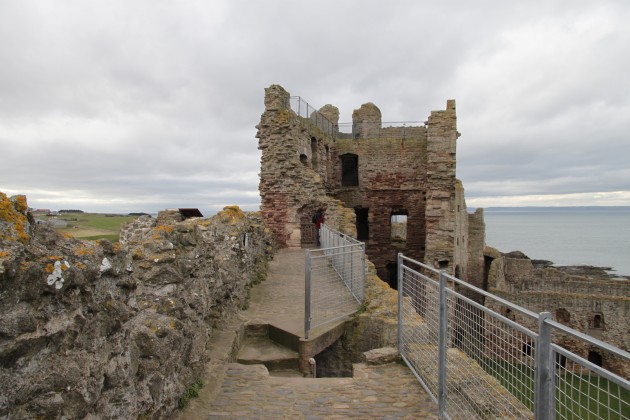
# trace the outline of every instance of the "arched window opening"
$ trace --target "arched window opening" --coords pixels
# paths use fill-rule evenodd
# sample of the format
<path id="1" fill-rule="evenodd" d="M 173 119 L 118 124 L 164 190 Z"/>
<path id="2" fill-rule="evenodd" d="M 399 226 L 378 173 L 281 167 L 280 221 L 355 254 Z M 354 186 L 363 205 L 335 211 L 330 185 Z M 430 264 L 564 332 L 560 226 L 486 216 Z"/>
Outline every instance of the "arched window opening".
<path id="1" fill-rule="evenodd" d="M 304 166 L 308 166 L 308 159 L 307 155 L 303 154 L 300 154 L 300 161 Z"/>
<path id="2" fill-rule="evenodd" d="M 560 308 L 556 310 L 555 315 L 557 321 L 563 324 L 567 325 L 570 323 L 571 317 L 569 311 L 564 308 Z"/>
<path id="3" fill-rule="evenodd" d="M 341 182 L 342 186 L 359 186 L 358 179 L 358 156 L 353 154 L 346 154 L 341 156 L 340 156 L 342 168 L 342 177 Z"/>
<path id="4" fill-rule="evenodd" d="M 592 324 L 594 329 L 603 329 L 603 315 L 601 314 L 595 314 L 593 318 L 593 320 Z"/>

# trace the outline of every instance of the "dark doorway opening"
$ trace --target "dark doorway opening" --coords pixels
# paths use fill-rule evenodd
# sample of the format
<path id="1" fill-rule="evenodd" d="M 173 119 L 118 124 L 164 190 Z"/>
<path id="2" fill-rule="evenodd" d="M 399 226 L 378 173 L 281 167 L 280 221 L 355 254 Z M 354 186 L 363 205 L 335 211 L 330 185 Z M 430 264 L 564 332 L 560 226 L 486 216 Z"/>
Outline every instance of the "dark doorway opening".
<path id="1" fill-rule="evenodd" d="M 588 361 L 600 367 L 602 367 L 602 356 L 598 351 L 591 350 L 588 354 Z"/>
<path id="2" fill-rule="evenodd" d="M 361 241 L 365 241 L 369 239 L 369 231 L 368 212 L 369 208 L 355 208 L 356 219 L 357 239 Z"/>
<path id="3" fill-rule="evenodd" d="M 397 291 L 398 283 L 398 264 L 394 262 L 391 262 L 386 265 L 386 267 L 388 274 L 388 278 L 387 276 L 389 286 L 393 289 Z"/>

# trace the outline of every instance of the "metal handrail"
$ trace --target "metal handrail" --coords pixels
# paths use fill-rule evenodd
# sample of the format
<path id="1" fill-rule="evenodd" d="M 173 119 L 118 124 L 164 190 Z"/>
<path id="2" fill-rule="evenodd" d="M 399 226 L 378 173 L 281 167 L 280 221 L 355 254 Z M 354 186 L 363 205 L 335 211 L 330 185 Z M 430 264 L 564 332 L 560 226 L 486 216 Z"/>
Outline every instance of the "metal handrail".
<path id="1" fill-rule="evenodd" d="M 548 312 L 536 313 L 469 284 L 440 270 L 398 254 L 399 310 L 398 343 L 402 358 L 439 407 L 440 415 L 446 418 L 474 414 L 476 409 L 466 407 L 470 402 L 459 393 L 458 381 L 467 384 L 467 374 L 461 372 L 455 355 L 448 356 L 446 349 L 452 347 L 459 348 L 461 356 L 472 359 L 465 365 L 472 369 L 474 364 L 486 372 L 475 370 L 480 386 L 485 389 L 484 402 L 493 401 L 502 416 L 530 418 L 532 409 L 536 419 L 552 419 L 557 415 L 572 417 L 605 415 L 624 419 L 630 412 L 630 402 L 627 397 L 630 392 L 630 381 L 581 357 L 553 342 L 554 332 L 565 334 L 583 342 L 589 347 L 597 347 L 618 358 L 625 364 L 630 363 L 630 353 L 553 320 Z M 460 293 L 460 287 L 477 293 L 525 316 L 525 320 L 537 320 L 537 331 L 506 317 Z M 581 382 L 596 390 L 595 395 L 587 394 L 578 386 Z M 435 364 L 435 359 L 439 362 L 435 374 L 422 363 Z M 515 400 L 506 399 L 505 392 L 512 393 Z M 531 385 L 522 378 L 530 374 Z M 580 399 L 576 408 L 573 398 Z M 600 382 L 600 378 L 608 380 L 608 384 Z M 505 387 L 503 391 L 498 391 L 497 386 Z M 423 355 L 418 353 L 418 348 L 422 348 Z M 618 387 L 614 392 L 611 383 Z"/>

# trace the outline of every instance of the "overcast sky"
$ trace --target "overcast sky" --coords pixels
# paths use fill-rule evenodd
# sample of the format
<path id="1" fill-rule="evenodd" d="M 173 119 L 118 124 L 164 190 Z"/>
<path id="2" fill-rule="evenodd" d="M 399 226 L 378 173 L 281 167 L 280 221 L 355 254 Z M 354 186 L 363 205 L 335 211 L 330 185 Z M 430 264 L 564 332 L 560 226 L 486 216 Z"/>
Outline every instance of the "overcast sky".
<path id="1" fill-rule="evenodd" d="M 630 2 L 626 0 L 446 1 L 250 1 L 68 0 L 46 1 L 0 0 L 0 192 L 27 195 L 31 206 L 39 208 L 77 208 L 89 211 L 155 211 L 171 207 L 197 207 L 207 213 L 235 203 L 249 210 L 259 208 L 258 181 L 260 161 L 255 128 L 263 111 L 264 88 L 275 82 L 319 108 L 328 102 L 341 108 L 341 122 L 350 121 L 352 111 L 370 100 L 381 109 L 384 121 L 425 121 L 431 110 L 444 109 L 447 99 L 457 99 L 458 131 L 457 173 L 463 182 L 469 207 L 515 205 L 630 205 Z"/>

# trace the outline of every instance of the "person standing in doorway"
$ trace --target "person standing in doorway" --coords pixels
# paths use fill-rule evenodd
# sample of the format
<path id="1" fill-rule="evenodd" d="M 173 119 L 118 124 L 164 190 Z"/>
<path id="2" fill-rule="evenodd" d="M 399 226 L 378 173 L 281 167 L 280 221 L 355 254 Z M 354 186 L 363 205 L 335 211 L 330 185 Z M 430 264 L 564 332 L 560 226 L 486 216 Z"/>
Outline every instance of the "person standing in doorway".
<path id="1" fill-rule="evenodd" d="M 321 246 L 320 235 L 320 230 L 321 226 L 325 221 L 323 208 L 322 210 L 321 208 L 317 210 L 313 216 L 312 221 L 315 225 L 316 235 L 316 244 L 319 248 Z"/>

